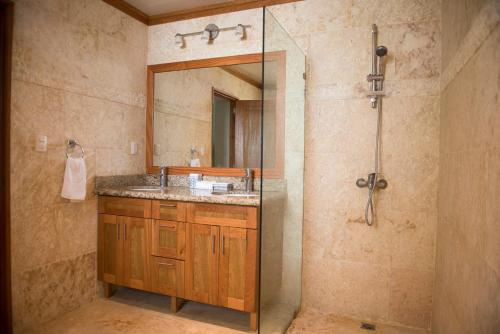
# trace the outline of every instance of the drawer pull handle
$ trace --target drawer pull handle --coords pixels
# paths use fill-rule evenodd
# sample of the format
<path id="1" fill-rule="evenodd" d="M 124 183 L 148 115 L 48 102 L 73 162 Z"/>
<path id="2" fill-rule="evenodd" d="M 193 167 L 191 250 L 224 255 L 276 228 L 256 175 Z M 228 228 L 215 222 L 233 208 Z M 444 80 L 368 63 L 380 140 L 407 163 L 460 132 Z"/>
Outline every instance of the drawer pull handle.
<path id="1" fill-rule="evenodd" d="M 222 238 L 222 253 L 224 256 L 225 252 L 225 235 L 223 235 Z"/>
<path id="2" fill-rule="evenodd" d="M 126 230 L 126 226 L 124 223 L 124 240 L 126 240 L 126 235 L 127 237 Z"/>
<path id="3" fill-rule="evenodd" d="M 120 224 L 116 224 L 117 226 L 116 232 L 116 236 L 117 240 L 120 240 Z"/>
<path id="4" fill-rule="evenodd" d="M 178 206 L 175 204 L 160 204 L 160 207 L 172 208 L 176 208 Z"/>
<path id="5" fill-rule="evenodd" d="M 160 228 L 165 228 L 174 229 L 175 231 L 176 227 L 177 226 L 164 225 L 160 225 Z"/>
<path id="6" fill-rule="evenodd" d="M 171 263 L 162 263 L 162 265 L 167 266 L 175 266 L 175 264 Z"/>
<path id="7" fill-rule="evenodd" d="M 212 253 L 215 254 L 215 235 L 212 235 Z"/>

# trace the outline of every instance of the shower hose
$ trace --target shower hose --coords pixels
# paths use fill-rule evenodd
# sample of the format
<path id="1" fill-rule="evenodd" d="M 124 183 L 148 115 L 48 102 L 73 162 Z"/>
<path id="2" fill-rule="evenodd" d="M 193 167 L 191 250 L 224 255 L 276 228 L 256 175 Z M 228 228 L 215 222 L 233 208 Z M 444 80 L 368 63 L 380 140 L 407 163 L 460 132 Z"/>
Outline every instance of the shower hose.
<path id="1" fill-rule="evenodd" d="M 380 97 L 377 102 L 377 123 L 376 138 L 374 167 L 375 167 L 373 182 L 371 186 L 369 185 L 369 192 L 368 199 L 365 210 L 365 221 L 368 226 L 372 226 L 375 220 L 373 199 L 374 201 L 374 194 L 377 187 L 377 183 L 379 171 L 380 142 L 380 133 L 382 114 L 382 100 Z"/>

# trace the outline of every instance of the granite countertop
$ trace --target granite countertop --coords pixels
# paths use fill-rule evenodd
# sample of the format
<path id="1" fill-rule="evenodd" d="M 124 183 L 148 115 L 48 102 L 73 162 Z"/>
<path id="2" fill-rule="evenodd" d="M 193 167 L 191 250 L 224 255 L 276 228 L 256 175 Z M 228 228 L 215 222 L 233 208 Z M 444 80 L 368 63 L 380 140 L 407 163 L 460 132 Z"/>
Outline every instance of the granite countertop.
<path id="1" fill-rule="evenodd" d="M 236 197 L 223 194 L 219 195 L 212 194 L 212 190 L 205 190 L 191 189 L 187 187 L 170 186 L 160 191 L 133 190 L 132 188 L 148 188 L 148 186 L 140 186 L 106 185 L 107 186 L 96 187 L 95 193 L 99 195 L 136 198 L 153 199 L 170 200 L 190 202 L 196 202 L 222 204 L 240 205 L 249 206 L 260 206 L 260 200 L 259 196 L 251 196 Z M 242 194 L 242 191 L 234 191 L 229 194 Z M 252 192 L 251 195 L 258 195 L 260 192 Z"/>

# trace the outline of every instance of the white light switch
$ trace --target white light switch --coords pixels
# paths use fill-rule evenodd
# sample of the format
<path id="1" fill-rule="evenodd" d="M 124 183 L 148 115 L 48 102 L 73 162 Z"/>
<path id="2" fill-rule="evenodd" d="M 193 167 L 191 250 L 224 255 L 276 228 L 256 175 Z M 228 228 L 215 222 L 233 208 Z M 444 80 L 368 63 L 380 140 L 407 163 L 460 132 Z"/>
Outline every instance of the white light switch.
<path id="1" fill-rule="evenodd" d="M 131 142 L 130 147 L 130 154 L 132 155 L 136 155 L 138 151 L 138 146 L 136 142 Z"/>
<path id="2" fill-rule="evenodd" d="M 35 149 L 39 152 L 43 152 L 47 151 L 47 147 L 48 139 L 46 135 L 39 135 L 36 140 Z"/>
<path id="3" fill-rule="evenodd" d="M 160 156 L 160 145 L 158 144 L 154 144 L 153 147 L 154 147 L 153 152 L 154 150 L 154 155 L 158 156 L 159 154 Z"/>

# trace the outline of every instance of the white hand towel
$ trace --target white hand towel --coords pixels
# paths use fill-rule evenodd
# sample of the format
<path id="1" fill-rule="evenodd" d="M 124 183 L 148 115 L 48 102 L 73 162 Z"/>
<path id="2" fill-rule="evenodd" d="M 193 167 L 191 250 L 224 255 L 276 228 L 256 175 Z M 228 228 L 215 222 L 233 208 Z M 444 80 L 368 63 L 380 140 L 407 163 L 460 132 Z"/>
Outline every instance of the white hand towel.
<path id="1" fill-rule="evenodd" d="M 85 200 L 86 194 L 86 169 L 85 162 L 83 158 L 78 158 L 68 157 L 67 160 L 65 169 L 63 186 L 61 194 L 62 197 L 72 200 Z"/>

